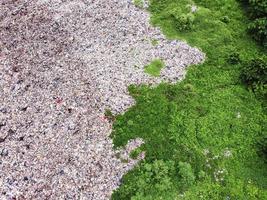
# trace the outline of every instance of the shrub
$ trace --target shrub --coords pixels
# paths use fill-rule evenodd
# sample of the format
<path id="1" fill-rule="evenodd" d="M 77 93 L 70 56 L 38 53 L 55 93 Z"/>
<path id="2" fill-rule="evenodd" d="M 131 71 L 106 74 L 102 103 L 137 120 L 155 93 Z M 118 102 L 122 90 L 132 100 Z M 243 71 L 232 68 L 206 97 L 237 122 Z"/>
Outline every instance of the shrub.
<path id="1" fill-rule="evenodd" d="M 254 18 L 253 19 L 265 16 L 267 12 L 267 1 L 265 0 L 238 0 L 241 2 L 246 5 L 247 9 L 248 9 L 250 18 Z"/>
<path id="2" fill-rule="evenodd" d="M 258 155 L 263 158 L 266 163 L 267 161 L 267 136 L 264 137 L 257 143 Z"/>
<path id="3" fill-rule="evenodd" d="M 180 9 L 175 9 L 171 11 L 171 16 L 174 20 L 175 27 L 180 31 L 188 31 L 192 29 L 193 28 L 194 20 L 195 19 L 193 14 L 189 12 L 187 13 L 182 13 L 184 12 Z"/>
<path id="4" fill-rule="evenodd" d="M 249 87 L 255 91 L 255 92 L 263 94 L 265 96 L 267 96 L 267 57 L 265 56 L 258 57 L 253 59 L 245 63 L 243 70 L 242 68 L 241 77 L 242 81 Z"/>
<path id="5" fill-rule="evenodd" d="M 229 56 L 227 60 L 228 63 L 234 65 L 240 63 L 240 54 L 236 52 L 232 53 L 229 55 Z"/>
<path id="6" fill-rule="evenodd" d="M 257 41 L 261 43 L 262 46 L 267 47 L 267 18 L 265 17 L 257 19 L 256 19 L 251 23 L 249 24 L 248 29 L 253 38 Z"/>
<path id="7" fill-rule="evenodd" d="M 222 16 L 220 20 L 225 23 L 226 23 L 226 24 L 230 22 L 230 18 L 227 16 L 223 16 L 223 18 Z"/>
<path id="8" fill-rule="evenodd" d="M 267 10 L 267 4 L 266 0 L 246 0 L 249 2 L 250 10 L 250 14 L 252 18 L 257 18 L 261 17 L 266 16 Z"/>
<path id="9" fill-rule="evenodd" d="M 194 16 L 195 15 L 188 13 L 190 14 L 183 14 L 177 17 L 176 18 L 176 28 L 181 31 L 191 30 L 193 28 Z"/>
<path id="10" fill-rule="evenodd" d="M 258 57 L 251 60 L 246 63 L 245 63 L 244 67 L 242 71 L 242 80 L 248 85 L 252 86 L 255 84 L 259 85 L 260 84 L 266 84 L 267 82 L 267 66 L 266 57 L 264 56 L 260 57 Z"/>
<path id="11" fill-rule="evenodd" d="M 195 181 L 196 178 L 193 172 L 192 168 L 190 164 L 185 162 L 179 162 L 179 174 L 181 178 L 181 182 L 183 186 L 184 189 L 185 187 L 185 189 L 193 185 Z"/>
<path id="12" fill-rule="evenodd" d="M 122 181 L 127 181 L 128 185 L 123 185 L 117 190 L 113 194 L 112 199 L 148 199 L 146 198 L 152 199 L 156 197 L 159 199 L 163 195 L 167 195 L 171 196 L 174 192 L 174 181 L 172 177 L 174 177 L 176 172 L 174 163 L 175 162 L 171 161 L 156 160 L 150 163 L 142 163 L 138 166 L 136 170 L 137 174 L 132 174 L 130 173 L 126 176 L 131 176 L 131 181 L 128 181 L 125 177 Z"/>
<path id="13" fill-rule="evenodd" d="M 185 7 L 179 8 L 181 7 L 177 7 L 170 9 L 166 14 L 166 18 L 171 19 L 172 19 L 173 22 L 175 27 L 178 31 L 187 31 L 192 30 L 194 23 L 195 17 L 193 13 L 191 13 L 191 11 L 189 7 Z"/>
<path id="14" fill-rule="evenodd" d="M 266 48 L 267 46 L 267 1 L 265 0 L 240 0 L 243 4 L 247 4 L 246 5 L 249 16 L 252 21 L 249 25 L 248 28 L 248 29 L 251 35 L 252 33 L 253 38 Z"/>

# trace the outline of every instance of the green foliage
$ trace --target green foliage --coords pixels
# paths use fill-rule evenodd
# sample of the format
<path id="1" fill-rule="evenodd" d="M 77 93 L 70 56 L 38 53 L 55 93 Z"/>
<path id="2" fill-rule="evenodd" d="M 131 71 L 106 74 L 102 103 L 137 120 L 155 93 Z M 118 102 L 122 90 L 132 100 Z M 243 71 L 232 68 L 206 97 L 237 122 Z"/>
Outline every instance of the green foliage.
<path id="1" fill-rule="evenodd" d="M 267 4 L 266 0 L 239 0 L 244 3 L 245 3 L 248 7 L 249 14 L 252 19 L 253 17 L 253 19 L 262 17 L 266 16 L 267 10 Z"/>
<path id="2" fill-rule="evenodd" d="M 220 19 L 221 21 L 225 23 L 229 23 L 230 22 L 230 18 L 227 16 L 222 16 Z"/>
<path id="3" fill-rule="evenodd" d="M 134 5 L 140 8 L 143 8 L 144 4 L 144 1 L 142 0 L 134 0 Z"/>
<path id="4" fill-rule="evenodd" d="M 262 17 L 264 18 L 259 18 L 254 20 L 254 21 L 249 24 L 248 29 L 254 39 L 259 42 L 264 46 L 267 47 L 267 17 Z M 267 16 L 267 13 L 266 14 Z"/>
<path id="5" fill-rule="evenodd" d="M 113 195 L 113 199 L 136 199 L 140 200 L 147 199 L 153 199 L 157 196 L 157 200 L 166 196 L 166 194 L 171 193 L 167 199 L 171 199 L 175 196 L 173 194 L 174 192 L 174 180 L 171 178 L 177 176 L 174 164 L 172 161 L 155 160 L 151 163 L 143 163 L 139 165 L 136 169 L 136 174 L 129 173 L 127 176 L 130 178 L 124 179 L 125 183 L 123 182 L 121 188 L 128 192 L 122 193 L 116 191 Z"/>
<path id="6" fill-rule="evenodd" d="M 190 13 L 184 14 L 180 14 L 180 15 L 176 13 L 174 13 L 173 18 L 174 16 L 176 27 L 177 29 L 181 31 L 190 30 L 193 28 L 194 16 L 194 15 Z"/>
<path id="7" fill-rule="evenodd" d="M 136 159 L 140 154 L 143 150 L 142 145 L 141 147 L 134 149 L 136 150 L 131 151 L 130 156 L 131 158 Z"/>
<path id="8" fill-rule="evenodd" d="M 243 69 L 242 74 L 242 78 L 245 83 L 249 85 L 260 84 L 266 84 L 267 82 L 267 57 L 265 56 L 261 57 L 258 57 L 254 58 L 246 63 Z"/>
<path id="9" fill-rule="evenodd" d="M 266 163 L 267 161 L 267 135 L 264 135 L 259 141 L 257 144 L 258 152 L 258 153 L 265 161 Z"/>
<path id="10" fill-rule="evenodd" d="M 174 25 L 175 28 L 180 31 L 188 31 L 193 29 L 195 16 L 194 15 L 191 10 L 191 6 L 188 4 L 182 4 L 183 3 L 188 2 L 190 1 L 185 1 L 183 0 L 181 4 L 181 5 L 183 5 L 181 7 L 175 6 L 171 6 L 169 7 L 167 12 L 165 12 L 163 17 L 167 19 L 170 19 Z"/>
<path id="11" fill-rule="evenodd" d="M 266 49 L 267 45 L 267 1 L 265 0 L 239 0 L 242 2 L 246 5 L 247 11 L 252 21 L 253 22 L 249 23 L 248 29 L 254 39 L 264 46 Z"/>
<path id="12" fill-rule="evenodd" d="M 163 61 L 159 59 L 156 59 L 152 61 L 149 65 L 145 66 L 145 72 L 151 75 L 156 77 L 160 76 L 160 72 L 161 70 L 165 65 Z"/>
<path id="13" fill-rule="evenodd" d="M 157 87 L 141 86 L 129 86 L 129 91 L 136 101 L 136 105 L 131 108 L 125 113 L 117 117 L 113 127 L 112 137 L 115 147 L 125 146 L 130 138 L 143 138 L 145 142 L 142 147 L 146 154 L 145 160 L 134 169 L 124 176 L 121 187 L 115 191 L 112 198 L 120 200 L 137 199 L 135 200 L 180 199 L 195 200 L 202 199 L 206 200 L 237 199 L 267 199 L 267 166 L 265 160 L 260 152 L 265 152 L 265 145 L 259 145 L 267 131 L 267 116 L 263 109 L 261 100 L 256 98 L 254 93 L 246 89 L 240 78 L 243 66 L 242 61 L 255 59 L 255 55 L 260 55 L 262 50 L 247 33 L 247 25 L 249 21 L 244 15 L 239 3 L 234 0 L 215 1 L 211 0 L 197 0 L 193 2 L 189 0 L 152 0 L 149 9 L 152 14 L 151 21 L 154 25 L 160 26 L 167 38 L 185 40 L 192 45 L 201 48 L 206 54 L 206 62 L 197 66 L 191 66 L 184 81 L 176 84 L 161 84 Z M 194 19 L 192 28 L 185 31 L 177 28 L 177 19 L 180 15 L 189 13 L 191 5 L 197 5 L 197 10 L 193 13 Z M 226 15 L 231 20 L 223 20 Z M 254 62 L 253 66 L 260 65 Z"/>
<path id="14" fill-rule="evenodd" d="M 266 56 L 262 56 L 260 57 L 258 56 L 248 61 L 244 66 L 242 70 L 241 77 L 243 81 L 246 85 L 250 87 L 257 92 L 263 95 L 263 96 L 266 95 L 266 100 L 267 98 L 267 58 Z"/>
<path id="15" fill-rule="evenodd" d="M 181 187 L 185 189 L 186 189 L 193 185 L 195 181 L 196 178 L 194 174 L 190 164 L 185 162 L 179 162 L 179 173 L 178 173 L 181 179 Z"/>
<path id="16" fill-rule="evenodd" d="M 230 54 L 228 58 L 228 63 L 231 64 L 235 65 L 239 63 L 240 63 L 241 59 L 240 61 L 240 54 L 236 52 L 234 52 Z"/>

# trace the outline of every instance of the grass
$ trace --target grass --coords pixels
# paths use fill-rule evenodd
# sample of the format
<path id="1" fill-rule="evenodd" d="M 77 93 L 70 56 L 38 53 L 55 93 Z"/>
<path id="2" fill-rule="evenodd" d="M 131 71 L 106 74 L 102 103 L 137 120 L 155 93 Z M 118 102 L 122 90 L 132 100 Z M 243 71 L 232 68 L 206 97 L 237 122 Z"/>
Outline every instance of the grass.
<path id="1" fill-rule="evenodd" d="M 161 70 L 165 65 L 163 61 L 159 59 L 156 59 L 152 61 L 149 65 L 145 66 L 145 72 L 151 75 L 151 76 L 155 76 L 156 77 L 160 76 L 160 72 Z"/>
<path id="2" fill-rule="evenodd" d="M 146 153 L 145 160 L 123 177 L 123 182 L 119 189 L 114 192 L 112 198 L 120 200 L 129 199 L 141 200 L 160 199 L 188 199 L 192 200 L 199 199 L 267 199 L 267 168 L 266 161 L 257 154 L 258 149 L 257 143 L 267 132 L 267 117 L 261 101 L 257 99 L 253 93 L 245 88 L 239 78 L 242 67 L 242 62 L 265 52 L 246 34 L 246 26 L 248 21 L 237 1 L 233 0 L 216 1 L 210 0 L 152 0 L 150 8 L 151 16 L 151 23 L 160 27 L 168 38 L 184 40 L 193 46 L 200 48 L 208 56 L 204 64 L 189 67 L 185 80 L 174 85 L 162 84 L 155 88 L 147 86 L 130 86 L 129 91 L 136 101 L 136 105 L 131 108 L 125 113 L 116 117 L 112 134 L 113 141 L 116 147 L 124 146 L 128 140 L 140 137 L 144 139 L 146 143 L 141 147 Z M 186 17 L 192 4 L 198 7 L 195 13 L 190 13 L 190 24 Z M 229 58 L 234 53 L 238 53 L 240 62 L 229 62 Z"/>

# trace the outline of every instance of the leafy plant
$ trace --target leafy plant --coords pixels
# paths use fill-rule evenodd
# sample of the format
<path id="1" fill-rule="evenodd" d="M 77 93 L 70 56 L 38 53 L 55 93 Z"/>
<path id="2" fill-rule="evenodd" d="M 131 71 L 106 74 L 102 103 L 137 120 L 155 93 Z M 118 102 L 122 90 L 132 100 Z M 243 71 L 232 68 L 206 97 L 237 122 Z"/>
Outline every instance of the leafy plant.
<path id="1" fill-rule="evenodd" d="M 229 64 L 235 65 L 239 63 L 240 63 L 241 59 L 240 61 L 240 54 L 236 52 L 234 52 L 230 54 L 227 61 L 228 61 Z"/>
<path id="2" fill-rule="evenodd" d="M 159 59 L 156 59 L 152 61 L 149 65 L 145 66 L 145 72 L 151 75 L 156 77 L 160 76 L 160 72 L 161 70 L 165 65 L 163 61 Z"/>
<path id="3" fill-rule="evenodd" d="M 179 171 L 178 173 L 181 178 L 181 184 L 184 189 L 186 189 L 193 185 L 195 182 L 196 178 L 190 164 L 185 162 L 179 162 Z"/>
<path id="4" fill-rule="evenodd" d="M 131 151 L 130 156 L 131 158 L 136 159 L 140 154 L 143 150 L 142 146 L 135 149 L 136 150 Z"/>
<path id="5" fill-rule="evenodd" d="M 266 56 L 262 56 L 260 57 L 258 56 L 254 58 L 245 63 L 241 73 L 241 78 L 245 84 L 249 87 L 251 87 L 254 91 L 262 93 L 263 95 L 267 95 L 267 58 Z"/>
<path id="6" fill-rule="evenodd" d="M 248 29 L 254 39 L 259 42 L 265 47 L 267 47 L 267 17 L 262 17 L 264 18 L 259 18 L 254 20 L 253 22 L 249 24 Z M 267 13 L 266 14 L 267 16 Z"/>
<path id="7" fill-rule="evenodd" d="M 230 22 L 230 18 L 228 16 L 224 16 L 220 18 L 222 22 L 227 23 L 228 23 Z"/>
<path id="8" fill-rule="evenodd" d="M 130 173 L 127 175 L 131 177 L 131 183 L 126 179 L 123 180 L 127 182 L 127 186 L 122 185 L 121 190 L 128 191 L 124 193 L 118 192 L 120 191 L 115 191 L 113 195 L 113 199 L 136 199 L 141 200 L 146 199 L 150 199 L 153 197 L 159 198 L 173 192 L 174 188 L 173 177 L 176 173 L 174 162 L 170 161 L 156 160 L 152 163 L 143 163 L 137 168 L 138 176 L 134 176 Z"/>
<path id="9" fill-rule="evenodd" d="M 246 5 L 247 10 L 252 21 L 248 26 L 248 29 L 254 39 L 260 43 L 260 44 L 266 48 L 267 48 L 267 2 L 266 0 L 239 0 L 242 2 Z"/>
<path id="10" fill-rule="evenodd" d="M 176 17 L 176 25 L 177 29 L 181 31 L 190 30 L 193 28 L 194 16 L 195 15 L 188 13 L 190 14 L 183 14 L 178 17 Z"/>
<path id="11" fill-rule="evenodd" d="M 258 154 L 263 158 L 266 163 L 267 161 L 267 135 L 264 136 L 257 142 Z"/>
<path id="12" fill-rule="evenodd" d="M 188 31 L 192 29 L 194 24 L 194 20 L 195 18 L 193 13 L 191 13 L 189 8 L 187 8 L 183 9 L 179 7 L 175 7 L 169 11 L 169 17 L 173 19 L 176 29 L 180 31 Z"/>

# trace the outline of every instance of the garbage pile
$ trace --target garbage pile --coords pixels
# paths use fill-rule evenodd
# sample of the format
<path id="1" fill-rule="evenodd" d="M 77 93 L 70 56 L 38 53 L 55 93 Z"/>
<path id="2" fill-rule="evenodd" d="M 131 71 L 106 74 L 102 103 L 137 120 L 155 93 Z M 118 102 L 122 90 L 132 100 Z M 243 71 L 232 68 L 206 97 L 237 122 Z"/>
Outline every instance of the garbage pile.
<path id="1" fill-rule="evenodd" d="M 184 78 L 186 66 L 204 61 L 204 54 L 183 42 L 166 40 L 158 28 L 152 27 L 149 23 L 149 15 L 145 10 L 138 8 L 130 0 L 16 0 L 1 0 L 0 5 L 0 199 L 110 199 L 113 190 L 118 187 L 122 176 L 144 157 L 143 152 L 136 161 L 127 157 L 130 151 L 144 143 L 140 138 L 129 142 L 125 149 L 113 150 L 112 140 L 108 137 L 111 131 L 111 123 L 104 115 L 105 108 L 120 114 L 135 103 L 126 88 L 131 84 L 157 84 L 163 81 L 173 83 Z M 144 66 L 157 58 L 161 59 L 167 64 L 158 78 L 152 77 L 144 72 Z M 153 43 L 156 39 L 157 44 Z"/>

